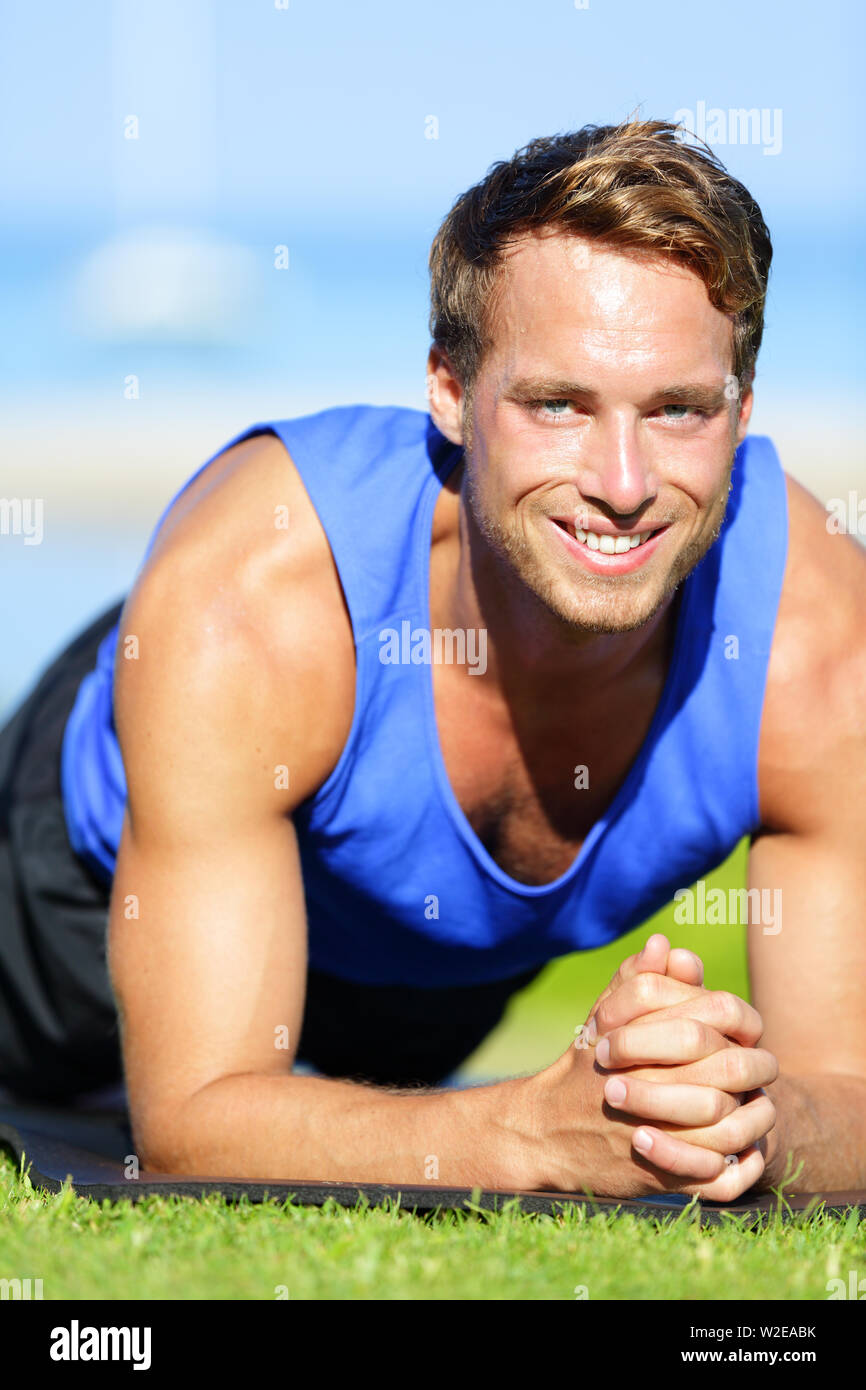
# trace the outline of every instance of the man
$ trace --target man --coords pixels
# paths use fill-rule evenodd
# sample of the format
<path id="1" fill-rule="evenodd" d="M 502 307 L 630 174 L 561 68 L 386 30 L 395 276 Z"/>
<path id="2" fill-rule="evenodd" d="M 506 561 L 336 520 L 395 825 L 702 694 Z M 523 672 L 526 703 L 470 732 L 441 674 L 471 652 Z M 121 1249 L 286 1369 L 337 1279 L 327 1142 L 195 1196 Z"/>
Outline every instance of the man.
<path id="1" fill-rule="evenodd" d="M 782 472 L 770 441 L 746 437 L 772 246 L 758 208 L 743 187 L 666 122 L 637 122 L 533 142 L 458 200 L 433 242 L 429 412 L 354 406 L 253 427 L 200 469 L 164 513 L 130 597 L 69 647 L 4 734 L 7 875 L 0 1080 L 18 1091 L 53 1095 L 110 1081 L 118 1066 L 114 1005 L 101 953 L 110 892 L 109 955 L 136 1146 L 145 1165 L 197 1174 L 443 1183 L 634 1194 L 673 1190 L 724 1200 L 778 1181 L 793 1156 L 801 1190 L 866 1184 L 865 856 L 866 558 L 851 538 L 829 534 L 821 505 Z M 703 987 L 701 962 L 658 937 L 622 965 L 575 1045 L 541 1073 L 463 1091 L 436 1088 L 500 1018 L 506 1000 L 554 956 L 616 939 L 718 863 L 748 833 L 750 883 L 784 908 L 748 928 L 752 1003 Z"/>

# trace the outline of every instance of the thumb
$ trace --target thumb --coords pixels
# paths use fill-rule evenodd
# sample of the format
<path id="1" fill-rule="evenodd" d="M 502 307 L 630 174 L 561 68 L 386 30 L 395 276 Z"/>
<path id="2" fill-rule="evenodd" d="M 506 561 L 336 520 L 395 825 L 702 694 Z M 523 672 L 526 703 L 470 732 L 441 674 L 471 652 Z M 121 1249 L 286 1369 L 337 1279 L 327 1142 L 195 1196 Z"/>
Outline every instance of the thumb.
<path id="1" fill-rule="evenodd" d="M 704 982 L 704 969 L 703 962 L 697 954 L 685 948 L 674 948 L 669 951 L 666 974 L 670 977 L 683 983 L 701 987 Z"/>
<path id="2" fill-rule="evenodd" d="M 639 973 L 650 972 L 665 975 L 667 971 L 670 948 L 669 940 L 662 933 L 655 933 L 649 937 L 641 952 L 628 957 L 623 961 L 613 976 L 609 984 L 597 998 L 587 1019 L 587 1024 L 593 1019 L 601 1003 L 619 986 Z"/>
<path id="3" fill-rule="evenodd" d="M 685 948 L 671 948 L 669 940 L 661 933 L 655 933 L 649 937 L 642 951 L 625 959 L 613 976 L 610 983 L 596 1000 L 587 1019 L 587 1026 L 593 1020 L 600 1005 L 618 987 L 638 974 L 646 972 L 661 974 L 685 984 L 699 987 L 703 985 L 704 969 L 701 959 L 693 952 Z"/>

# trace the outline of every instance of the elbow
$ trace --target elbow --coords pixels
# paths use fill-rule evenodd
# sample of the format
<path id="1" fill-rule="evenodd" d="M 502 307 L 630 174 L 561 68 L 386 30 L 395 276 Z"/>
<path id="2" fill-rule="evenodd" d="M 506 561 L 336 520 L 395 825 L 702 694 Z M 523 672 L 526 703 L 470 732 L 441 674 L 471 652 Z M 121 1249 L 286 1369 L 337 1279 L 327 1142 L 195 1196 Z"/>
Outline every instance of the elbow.
<path id="1" fill-rule="evenodd" d="M 236 1173 L 243 1157 L 238 1148 L 238 1137 L 246 1133 L 245 1126 L 232 1111 L 236 1109 L 238 1076 L 221 1076 L 180 1098 L 174 1096 L 171 1101 L 152 1099 L 136 1108 L 130 1095 L 134 1146 L 142 1173 L 182 1175 L 204 1178 L 227 1178 Z"/>
<path id="2" fill-rule="evenodd" d="M 201 1127 L 196 1125 L 191 1114 L 191 1096 L 169 1104 L 152 1101 L 136 1104 L 135 1097 L 130 1094 L 130 1109 L 134 1156 L 138 1163 L 141 1176 L 152 1174 L 198 1174 L 203 1152 Z"/>

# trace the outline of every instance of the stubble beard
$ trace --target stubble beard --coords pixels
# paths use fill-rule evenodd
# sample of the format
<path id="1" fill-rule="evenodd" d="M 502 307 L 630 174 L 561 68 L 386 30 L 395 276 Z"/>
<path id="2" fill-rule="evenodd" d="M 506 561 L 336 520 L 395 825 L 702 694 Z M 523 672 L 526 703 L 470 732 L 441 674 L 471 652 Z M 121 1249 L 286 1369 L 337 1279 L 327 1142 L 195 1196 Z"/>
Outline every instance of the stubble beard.
<path id="1" fill-rule="evenodd" d="M 732 450 L 724 487 L 713 502 L 708 523 L 676 553 L 661 583 L 650 567 L 629 574 L 609 577 L 576 571 L 573 581 L 561 573 L 553 573 L 553 561 L 541 558 L 541 545 L 533 545 L 522 530 L 506 526 L 483 509 L 470 459 L 466 460 L 465 497 L 473 523 L 507 580 L 516 580 L 567 629 L 575 632 L 624 633 L 644 626 L 663 607 L 720 536 L 730 493 L 734 454 Z M 539 509 L 535 514 L 543 526 L 548 514 Z"/>

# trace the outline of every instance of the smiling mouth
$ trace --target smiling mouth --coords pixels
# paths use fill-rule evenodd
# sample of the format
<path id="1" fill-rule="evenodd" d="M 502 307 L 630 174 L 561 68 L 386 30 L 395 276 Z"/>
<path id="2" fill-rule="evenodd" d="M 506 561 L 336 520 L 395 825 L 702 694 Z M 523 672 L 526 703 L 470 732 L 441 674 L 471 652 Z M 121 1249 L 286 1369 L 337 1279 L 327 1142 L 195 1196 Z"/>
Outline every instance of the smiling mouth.
<path id="1" fill-rule="evenodd" d="M 643 545 L 667 528 L 663 526 L 642 532 L 616 536 L 585 529 L 557 518 L 552 518 L 559 527 L 578 543 L 593 551 L 599 551 L 604 554 L 624 554 Z"/>

